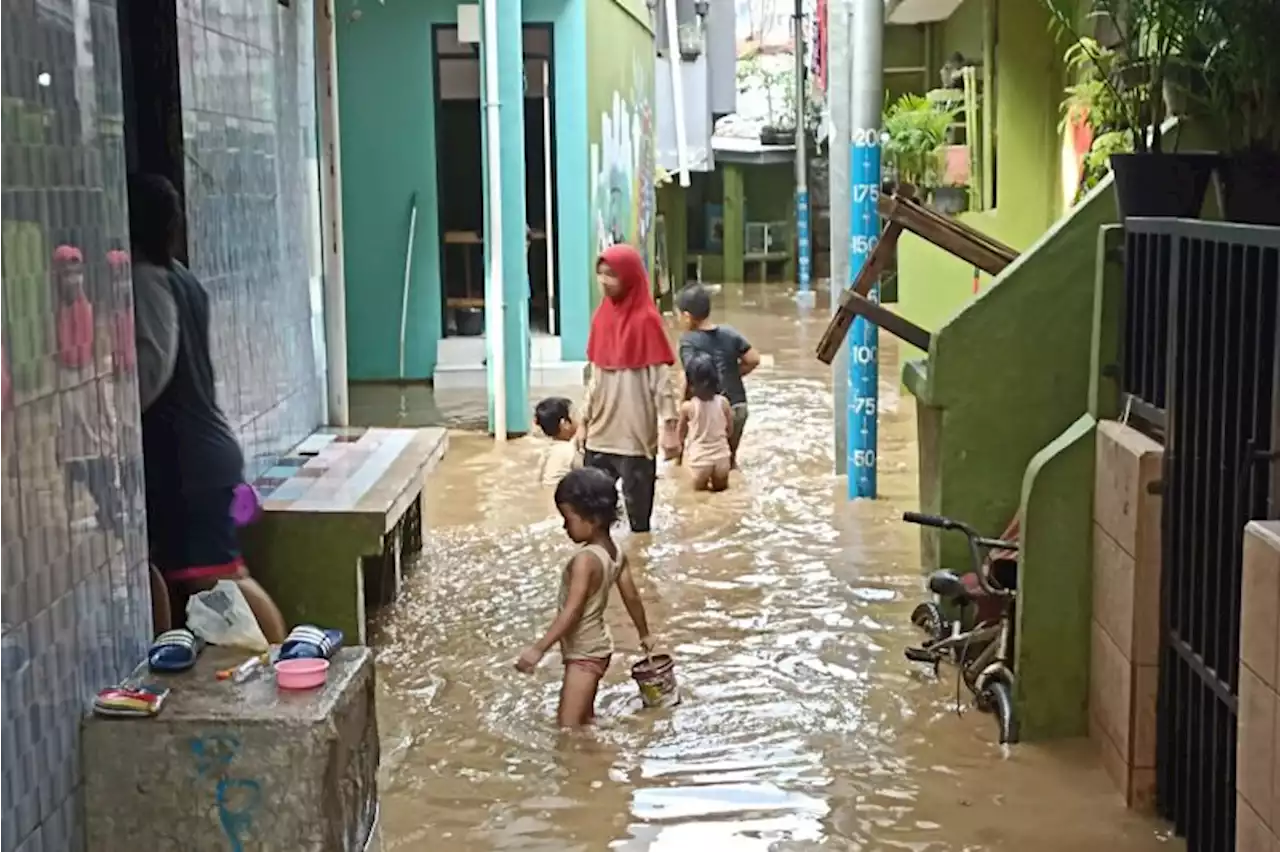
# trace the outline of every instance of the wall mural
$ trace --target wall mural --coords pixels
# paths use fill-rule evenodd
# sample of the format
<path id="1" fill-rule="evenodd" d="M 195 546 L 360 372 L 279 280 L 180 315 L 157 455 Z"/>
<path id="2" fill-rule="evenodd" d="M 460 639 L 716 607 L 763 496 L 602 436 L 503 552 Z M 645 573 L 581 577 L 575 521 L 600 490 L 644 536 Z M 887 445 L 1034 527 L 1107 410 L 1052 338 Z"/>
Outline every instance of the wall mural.
<path id="1" fill-rule="evenodd" d="M 626 96 L 615 90 L 612 96 L 610 109 L 601 115 L 601 142 L 591 144 L 590 154 L 592 211 L 595 224 L 597 253 L 611 245 L 626 242 L 639 248 L 648 268 L 650 261 L 650 235 L 655 207 L 652 96 L 652 72 L 636 61 L 630 94 Z"/>

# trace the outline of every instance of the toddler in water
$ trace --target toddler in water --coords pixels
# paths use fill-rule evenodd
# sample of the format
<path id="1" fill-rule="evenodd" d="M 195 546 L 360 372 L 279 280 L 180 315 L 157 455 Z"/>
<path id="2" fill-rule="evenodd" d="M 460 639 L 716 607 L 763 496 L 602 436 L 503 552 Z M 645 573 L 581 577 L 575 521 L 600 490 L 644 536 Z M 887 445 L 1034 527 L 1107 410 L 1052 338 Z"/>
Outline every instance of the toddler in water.
<path id="1" fill-rule="evenodd" d="M 642 648 L 647 652 L 651 648 L 645 611 L 626 559 L 611 537 L 610 528 L 618 518 L 618 493 L 613 477 L 601 470 L 587 467 L 569 471 L 555 489 L 555 502 L 563 518 L 566 535 L 579 547 L 562 571 L 558 614 L 542 639 L 522 652 L 515 667 L 523 673 L 531 673 L 554 644 L 559 644 L 565 665 L 557 719 L 561 727 L 579 727 L 593 722 L 596 690 L 608 667 L 613 651 L 612 638 L 603 617 L 611 588 L 616 585 L 624 605 L 638 631 Z"/>
<path id="2" fill-rule="evenodd" d="M 578 427 L 572 416 L 572 403 L 568 398 L 552 397 L 541 400 L 535 407 L 534 419 L 541 431 L 554 441 L 543 458 L 540 479 L 544 486 L 556 486 L 567 473 L 582 466 L 584 455 L 577 439 Z"/>
<path id="3" fill-rule="evenodd" d="M 728 487 L 732 458 L 730 437 L 733 414 L 728 398 L 720 393 L 719 375 L 714 359 L 705 353 L 694 353 L 686 363 L 686 378 L 691 397 L 680 405 L 678 428 L 684 463 L 690 468 L 695 490 L 723 491 Z"/>

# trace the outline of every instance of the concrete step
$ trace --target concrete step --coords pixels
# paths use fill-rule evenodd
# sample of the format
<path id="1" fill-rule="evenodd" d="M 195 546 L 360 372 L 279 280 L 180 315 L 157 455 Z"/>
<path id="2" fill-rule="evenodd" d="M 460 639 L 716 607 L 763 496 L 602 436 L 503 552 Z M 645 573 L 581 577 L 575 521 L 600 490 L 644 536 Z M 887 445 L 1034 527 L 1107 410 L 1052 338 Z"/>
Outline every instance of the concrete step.
<path id="1" fill-rule="evenodd" d="M 437 346 L 437 365 L 442 366 L 468 366 L 482 363 L 486 354 L 486 338 L 482 336 L 470 337 L 464 336 L 440 337 Z M 534 364 L 555 362 L 561 358 L 561 342 L 558 336 L 535 334 L 531 336 L 531 360 Z"/>
<path id="2" fill-rule="evenodd" d="M 532 388 L 575 388 L 584 386 L 585 361 L 532 363 L 530 370 L 530 383 Z M 478 390 L 487 388 L 487 371 L 482 363 L 474 362 L 470 364 L 437 364 L 434 379 L 434 388 L 436 392 L 456 390 Z"/>

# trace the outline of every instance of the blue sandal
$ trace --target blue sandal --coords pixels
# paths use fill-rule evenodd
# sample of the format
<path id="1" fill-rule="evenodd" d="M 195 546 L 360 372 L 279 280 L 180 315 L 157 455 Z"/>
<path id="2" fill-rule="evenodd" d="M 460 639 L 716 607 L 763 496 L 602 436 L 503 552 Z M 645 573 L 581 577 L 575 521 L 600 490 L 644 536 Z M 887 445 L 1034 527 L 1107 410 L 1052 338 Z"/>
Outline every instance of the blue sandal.
<path id="1" fill-rule="evenodd" d="M 292 630 L 281 647 L 277 660 L 302 659 L 329 659 L 342 645 L 344 636 L 340 630 L 319 628 L 313 625 L 299 625 Z"/>
<path id="2" fill-rule="evenodd" d="M 148 663 L 151 670 L 158 672 L 183 672 L 193 667 L 205 643 L 187 629 L 173 629 L 160 634 L 153 642 L 148 653 Z"/>

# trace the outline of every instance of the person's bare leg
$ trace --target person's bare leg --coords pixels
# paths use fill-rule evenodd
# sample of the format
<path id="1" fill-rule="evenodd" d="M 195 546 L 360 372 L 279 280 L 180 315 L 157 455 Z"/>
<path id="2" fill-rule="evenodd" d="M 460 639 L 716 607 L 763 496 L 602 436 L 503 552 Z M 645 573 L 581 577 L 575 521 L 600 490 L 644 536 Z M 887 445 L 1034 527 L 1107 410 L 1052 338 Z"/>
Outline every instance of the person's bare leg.
<path id="1" fill-rule="evenodd" d="M 709 481 L 709 487 L 712 492 L 720 492 L 726 490 L 729 484 L 730 473 L 732 462 L 723 462 L 714 466 L 711 470 Z"/>
<path id="2" fill-rule="evenodd" d="M 698 467 L 692 469 L 691 473 L 692 483 L 694 490 L 699 491 L 708 490 L 712 474 L 712 468 L 706 467 Z"/>
<path id="3" fill-rule="evenodd" d="M 243 568 L 242 574 L 234 579 L 254 614 L 265 637 L 270 644 L 276 645 L 284 642 L 288 632 L 284 617 L 272 598 Z"/>
<path id="4" fill-rule="evenodd" d="M 566 664 L 561 688 L 557 720 L 561 728 L 577 728 L 589 724 L 594 718 L 594 705 L 600 676 L 588 666 Z"/>
<path id="5" fill-rule="evenodd" d="M 154 635 L 158 635 L 172 628 L 173 622 L 169 589 L 161 574 L 154 565 L 149 565 L 150 585 Z"/>

